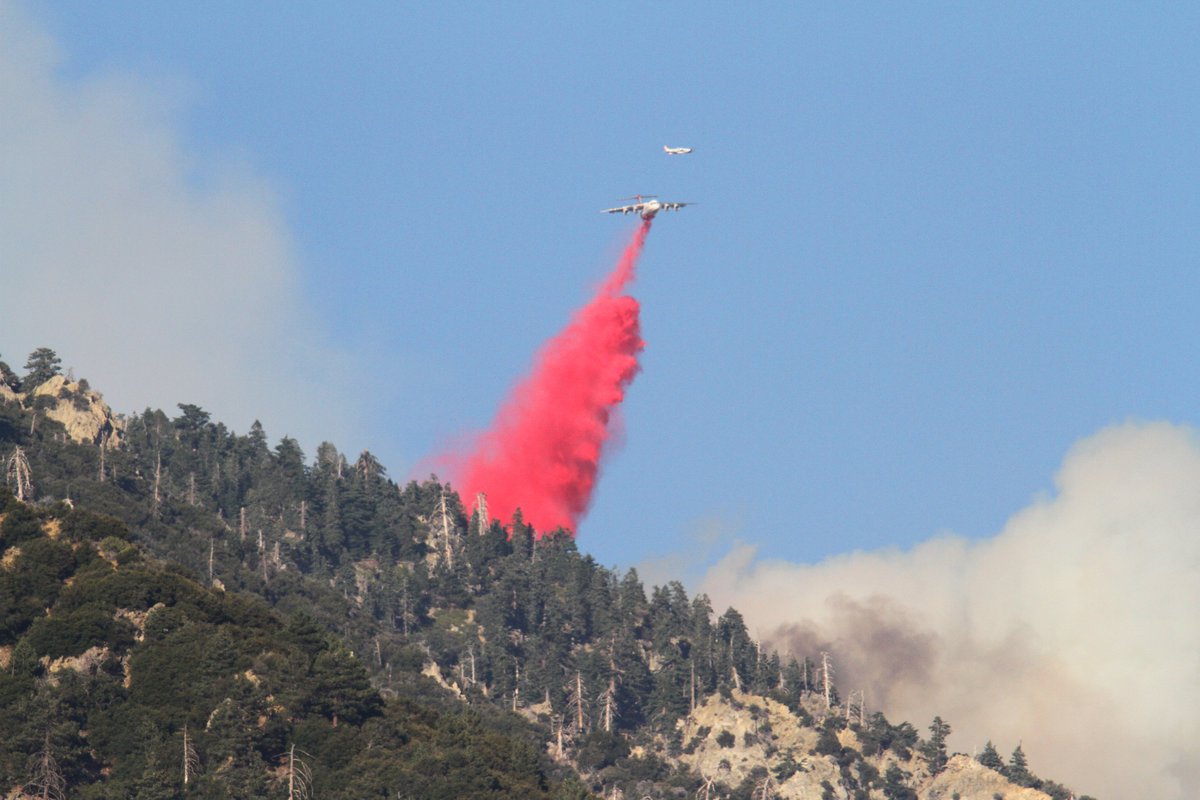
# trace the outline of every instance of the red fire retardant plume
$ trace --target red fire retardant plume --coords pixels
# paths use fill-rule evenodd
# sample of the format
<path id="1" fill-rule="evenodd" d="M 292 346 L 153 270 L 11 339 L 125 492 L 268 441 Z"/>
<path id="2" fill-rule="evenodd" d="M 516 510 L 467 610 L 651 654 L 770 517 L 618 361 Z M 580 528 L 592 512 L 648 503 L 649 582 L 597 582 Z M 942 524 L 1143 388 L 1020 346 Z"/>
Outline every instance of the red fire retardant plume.
<path id="1" fill-rule="evenodd" d="M 587 510 L 598 475 L 600 458 L 610 434 L 611 417 L 639 369 L 637 358 L 644 345 L 640 335 L 638 301 L 622 292 L 631 278 L 651 225 L 648 219 L 641 225 L 597 295 L 539 353 L 532 373 L 514 388 L 489 431 L 482 435 L 458 476 L 464 500 L 473 502 L 477 492 L 486 492 L 489 515 L 507 523 L 519 506 L 525 521 L 541 535 L 561 527 L 574 531 L 578 521 Z"/>

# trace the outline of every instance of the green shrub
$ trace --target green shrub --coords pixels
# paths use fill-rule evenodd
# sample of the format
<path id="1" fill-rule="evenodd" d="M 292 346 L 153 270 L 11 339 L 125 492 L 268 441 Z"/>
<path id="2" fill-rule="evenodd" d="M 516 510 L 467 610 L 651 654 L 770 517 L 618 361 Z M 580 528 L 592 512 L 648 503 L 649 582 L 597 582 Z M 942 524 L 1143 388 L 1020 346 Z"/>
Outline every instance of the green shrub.
<path id="1" fill-rule="evenodd" d="M 130 535 L 129 529 L 124 522 L 114 517 L 82 510 L 73 510 L 62 519 L 62 535 L 72 541 L 99 541 L 111 539 L 117 541 L 128 540 Z"/>
<path id="2" fill-rule="evenodd" d="M 10 547 L 38 537 L 42 535 L 41 520 L 39 515 L 28 505 L 19 503 L 9 510 L 0 526 L 0 547 Z"/>
<path id="3" fill-rule="evenodd" d="M 21 546 L 21 553 L 10 571 L 0 571 L 0 645 L 14 643 L 35 620 L 45 614 L 45 610 L 53 605 L 62 587 L 62 581 L 74 568 L 74 560 L 69 548 L 46 539 L 35 539 Z"/>
<path id="4" fill-rule="evenodd" d="M 38 618 L 30 628 L 26 637 L 37 653 L 54 658 L 79 655 L 94 646 L 107 646 L 115 652 L 128 648 L 134 642 L 134 628 L 128 620 L 114 618 L 113 609 L 99 604 L 90 604 L 66 613 Z"/>
<path id="5" fill-rule="evenodd" d="M 156 606 L 149 611 L 145 620 L 144 627 L 145 640 L 148 644 L 160 641 L 184 628 L 191 622 L 189 616 L 185 610 L 179 607 L 169 606 Z"/>
<path id="6" fill-rule="evenodd" d="M 621 737 L 602 730 L 598 730 L 591 733 L 584 738 L 579 749 L 577 759 L 581 767 L 592 770 L 598 770 L 613 764 L 619 759 L 627 756 L 629 750 L 628 743 Z"/>

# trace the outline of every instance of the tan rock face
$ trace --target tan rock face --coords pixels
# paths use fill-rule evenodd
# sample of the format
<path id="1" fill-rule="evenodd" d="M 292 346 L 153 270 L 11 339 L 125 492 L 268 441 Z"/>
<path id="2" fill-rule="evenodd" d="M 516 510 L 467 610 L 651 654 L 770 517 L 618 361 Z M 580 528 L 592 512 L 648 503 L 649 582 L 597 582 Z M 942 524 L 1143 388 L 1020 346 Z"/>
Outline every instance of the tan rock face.
<path id="1" fill-rule="evenodd" d="M 124 437 L 125 423 L 104 403 L 100 394 L 90 390 L 81 390 L 79 384 L 70 382 L 63 375 L 57 375 L 22 396 L 27 406 L 37 397 L 53 397 L 57 403 L 44 411 L 46 417 L 63 424 L 69 437 L 79 443 L 117 447 Z"/>
<path id="2" fill-rule="evenodd" d="M 51 659 L 47 656 L 43 656 L 41 660 L 52 682 L 56 682 L 55 675 L 66 670 L 69 670 L 84 674 L 94 674 L 109 654 L 108 647 L 95 646 L 76 656 Z"/>
<path id="3" fill-rule="evenodd" d="M 435 661 L 430 661 L 425 664 L 421 674 L 432 679 L 442 687 L 452 692 L 457 696 L 461 698 L 463 696 L 461 690 L 458 686 L 447 681 L 443 675 L 439 666 Z"/>
<path id="4" fill-rule="evenodd" d="M 5 550 L 0 558 L 0 571 L 8 572 L 12 570 L 21 554 L 20 547 L 13 546 Z"/>
<path id="5" fill-rule="evenodd" d="M 1051 800 L 1049 795 L 1038 790 L 1016 786 L 997 772 L 982 765 L 966 755 L 956 755 L 950 759 L 945 770 L 931 779 L 918 790 L 919 800 L 951 800 L 957 795 L 960 800 L 992 800 L 997 795 L 1002 795 L 1005 800 Z"/>
<path id="6" fill-rule="evenodd" d="M 836 799 L 845 800 L 850 797 L 835 759 L 814 753 L 820 735 L 816 729 L 804 725 L 788 708 L 774 700 L 734 690 L 727 701 L 718 695 L 711 696 L 680 724 L 685 752 L 671 761 L 684 764 L 706 778 L 735 788 L 758 767 L 770 769 L 772 776 L 788 757 L 801 768 L 782 782 L 773 781 L 767 794 L 779 800 L 820 800 L 825 794 L 824 783 L 830 786 Z M 991 800 L 1000 794 L 1006 800 L 1051 800 L 1042 792 L 1015 786 L 998 773 L 983 766 L 968 756 L 959 755 L 952 757 L 943 773 L 929 778 L 924 760 L 915 754 L 910 761 L 899 761 L 892 751 L 862 759 L 883 777 L 893 763 L 910 776 L 906 783 L 917 791 L 919 800 Z M 844 729 L 837 736 L 841 745 L 861 752 L 861 743 L 852 730 Z M 881 780 L 869 792 L 870 800 L 884 800 Z"/>
<path id="7" fill-rule="evenodd" d="M 124 619 L 130 622 L 135 628 L 134 639 L 139 642 L 143 641 L 145 637 L 145 631 L 146 621 L 149 615 L 155 611 L 166 607 L 161 601 L 146 611 L 140 611 L 133 609 L 118 609 L 115 613 L 114 618 L 118 620 Z"/>
<path id="8" fill-rule="evenodd" d="M 823 790 L 821 782 L 827 780 L 837 786 L 838 769 L 831 759 L 810 754 L 818 739 L 817 731 L 802 725 L 786 706 L 771 699 L 734 690 L 729 703 L 718 695 L 710 696 L 692 715 L 681 722 L 684 747 L 693 751 L 680 756 L 679 760 L 703 776 L 733 787 L 738 786 L 758 765 L 773 769 L 789 756 L 803 769 L 775 788 L 775 797 L 797 800 L 820 800 Z"/>

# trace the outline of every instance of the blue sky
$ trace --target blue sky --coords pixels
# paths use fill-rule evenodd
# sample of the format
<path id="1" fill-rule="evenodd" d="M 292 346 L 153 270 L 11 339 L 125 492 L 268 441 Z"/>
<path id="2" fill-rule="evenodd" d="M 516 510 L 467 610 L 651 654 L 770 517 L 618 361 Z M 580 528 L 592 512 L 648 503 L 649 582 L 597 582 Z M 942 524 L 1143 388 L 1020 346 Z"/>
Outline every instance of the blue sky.
<path id="1" fill-rule="evenodd" d="M 259 417 L 271 437 L 298 436 L 309 455 L 327 438 L 352 457 L 369 447 L 399 480 L 422 476 L 422 459 L 489 421 L 511 386 L 610 269 L 635 222 L 596 213 L 635 192 L 697 203 L 654 224 L 633 290 L 643 305 L 644 367 L 624 402 L 623 446 L 609 457 L 578 543 L 605 565 L 638 566 L 653 582 L 682 577 L 721 609 L 734 603 L 769 647 L 833 650 L 840 680 L 897 720 L 951 719 L 956 750 L 1022 745 L 1036 772 L 1105 798 L 1200 797 L 1199 720 L 1200 458 L 1194 349 L 1198 331 L 1200 11 L 1154 4 L 282 3 L 0 2 L 0 355 L 18 368 L 33 348 L 49 344 L 120 411 L 196 402 L 240 432 Z M 900 642 L 922 652 L 911 664 L 879 643 Z M 666 158 L 663 144 L 696 148 L 689 157 Z"/>
<path id="2" fill-rule="evenodd" d="M 1197 330 L 1197 19 L 1196 13 L 1122 5 L 815 5 L 502 4 L 126 3 L 33 2 L 17 6 L 61 51 L 55 79 L 68 86 L 109 79 L 128 81 L 176 145 L 187 185 L 199 191 L 231 174 L 251 177 L 277 211 L 306 332 L 328 348 L 330 363 L 310 362 L 310 381 L 352 382 L 359 395 L 353 421 L 309 426 L 308 440 L 343 434 L 346 451 L 371 447 L 400 479 L 457 432 L 485 426 L 508 388 L 604 273 L 632 223 L 595 212 L 637 191 L 698 204 L 655 225 L 634 291 L 643 304 L 645 364 L 624 408 L 624 446 L 608 460 L 592 512 L 580 529 L 580 545 L 606 563 L 627 565 L 696 547 L 703 530 L 741 538 L 778 557 L 807 562 L 847 550 L 910 545 L 943 530 L 986 536 L 1049 484 L 1068 447 L 1103 426 L 1131 418 L 1195 422 L 1196 377 L 1187 357 Z M 273 408 L 247 409 L 220 395 L 169 400 L 200 403 L 224 420 L 260 416 L 273 437 L 296 432 L 272 423 Z M 49 342 L 102 388 L 106 377 L 58 340 Z M 665 158 L 662 144 L 695 146 L 689 158 Z"/>

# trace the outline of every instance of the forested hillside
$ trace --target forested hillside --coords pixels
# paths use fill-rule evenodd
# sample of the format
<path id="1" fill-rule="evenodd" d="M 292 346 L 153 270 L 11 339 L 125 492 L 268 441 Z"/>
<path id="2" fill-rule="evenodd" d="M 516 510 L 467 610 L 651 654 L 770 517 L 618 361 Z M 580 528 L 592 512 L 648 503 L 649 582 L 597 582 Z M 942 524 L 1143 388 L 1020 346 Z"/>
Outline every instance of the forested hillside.
<path id="1" fill-rule="evenodd" d="M 945 748 L 950 725 L 935 719 L 926 739 L 909 723 L 894 724 L 837 690 L 818 652 L 784 659 L 757 646 L 734 608 L 719 612 L 676 582 L 646 590 L 633 570 L 622 572 L 596 565 L 565 531 L 534 531 L 517 517 L 503 522 L 466 516 L 461 498 L 434 478 L 398 486 L 369 451 L 350 459 L 325 442 L 310 463 L 294 439 L 271 443 L 260 424 L 238 436 L 194 404 L 116 417 L 88 385 L 59 375 L 55 355 L 44 349 L 31 354 L 24 379 L 0 361 L 0 452 L 7 474 L 0 528 L 0 667 L 0 792 L 53 784 L 70 797 L 476 797 L 678 797 L 965 798 L 1070 797 L 1068 789 L 1033 775 L 1019 748 L 1006 764 L 989 745 L 978 760 L 952 758 Z"/>
<path id="2" fill-rule="evenodd" d="M 410 683 L 403 698 L 385 702 L 359 661 L 304 613 L 284 619 L 251 594 L 210 591 L 171 566 L 145 559 L 118 520 L 60 505 L 36 511 L 6 495 L 1 506 L 0 543 L 7 555 L 0 591 L 5 614 L 0 633 L 0 730 L 0 772 L 6 789 L 22 785 L 31 796 L 97 798 L 248 797 L 286 796 L 286 785 L 323 797 L 393 797 L 391 786 L 404 786 L 419 797 L 548 797 L 555 786 L 534 736 L 485 707 L 468 709 L 418 685 L 419 654 L 402 674 Z"/>

